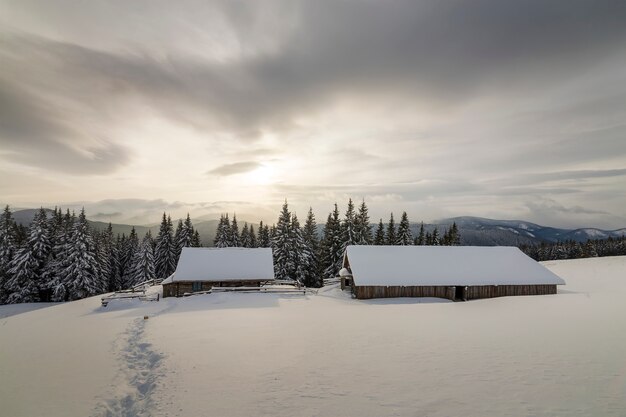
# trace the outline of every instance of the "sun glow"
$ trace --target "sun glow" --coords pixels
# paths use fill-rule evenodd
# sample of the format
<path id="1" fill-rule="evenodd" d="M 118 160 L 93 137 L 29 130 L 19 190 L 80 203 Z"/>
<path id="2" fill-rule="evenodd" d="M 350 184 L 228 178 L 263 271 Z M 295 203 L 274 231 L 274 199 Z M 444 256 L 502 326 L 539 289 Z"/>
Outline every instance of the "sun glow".
<path id="1" fill-rule="evenodd" d="M 262 185 L 270 185 L 276 183 L 276 170 L 274 167 L 264 164 L 250 172 L 247 175 L 249 181 L 255 184 Z"/>

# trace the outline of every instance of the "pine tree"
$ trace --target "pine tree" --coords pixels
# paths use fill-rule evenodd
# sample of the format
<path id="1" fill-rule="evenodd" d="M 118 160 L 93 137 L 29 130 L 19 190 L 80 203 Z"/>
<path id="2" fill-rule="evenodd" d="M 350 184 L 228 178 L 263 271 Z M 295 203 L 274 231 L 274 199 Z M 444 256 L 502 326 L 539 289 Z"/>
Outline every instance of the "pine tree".
<path id="1" fill-rule="evenodd" d="M 403 212 L 400 223 L 399 222 L 398 233 L 396 243 L 398 245 L 405 246 L 413 244 L 413 237 L 410 228 L 410 223 L 406 212 Z"/>
<path id="2" fill-rule="evenodd" d="M 300 224 L 296 214 L 294 213 L 291 219 L 291 245 L 293 249 L 292 254 L 292 258 L 294 265 L 294 270 L 292 273 L 292 277 L 301 284 L 304 284 L 307 279 L 307 273 L 312 266 L 313 256 L 311 249 L 309 248 L 304 239 L 302 229 L 300 228 Z"/>
<path id="3" fill-rule="evenodd" d="M 258 247 L 258 243 L 257 238 L 254 227 L 251 223 L 250 228 L 250 234 L 249 232 L 250 240 L 250 247 L 252 248 L 256 248 Z"/>
<path id="4" fill-rule="evenodd" d="M 375 235 L 374 240 L 374 245 L 385 245 L 385 234 L 384 225 L 381 218 L 378 225 Z"/>
<path id="5" fill-rule="evenodd" d="M 68 277 L 65 272 L 69 265 L 72 240 L 72 235 L 76 219 L 74 215 L 70 215 L 69 209 L 64 216 L 59 208 L 58 214 L 55 217 L 55 225 L 54 244 L 51 250 L 51 259 L 44 273 L 44 279 L 46 283 L 47 289 L 53 292 L 52 301 L 67 301 L 69 298 L 69 284 Z"/>
<path id="6" fill-rule="evenodd" d="M 241 247 L 248 248 L 252 247 L 251 246 L 251 241 L 249 228 L 247 222 L 245 222 L 241 233 L 240 240 Z"/>
<path id="7" fill-rule="evenodd" d="M 397 241 L 396 229 L 395 224 L 393 213 L 391 213 L 389 222 L 387 226 L 387 229 L 386 233 L 385 240 L 386 245 L 395 245 Z"/>
<path id="8" fill-rule="evenodd" d="M 8 205 L 7 204 L 0 218 L 0 304 L 6 303 L 8 296 L 8 291 L 7 287 L 10 276 L 9 270 L 16 250 L 12 213 Z"/>
<path id="9" fill-rule="evenodd" d="M 184 240 L 183 233 L 183 223 L 182 219 L 179 219 L 174 235 L 173 239 L 175 258 L 175 263 L 177 264 L 182 250 L 182 246 L 180 246 L 180 243 L 183 238 Z"/>
<path id="10" fill-rule="evenodd" d="M 239 247 L 241 246 L 239 230 L 237 221 L 236 216 L 237 215 L 233 214 L 233 219 L 231 224 L 231 228 L 230 237 L 231 238 L 229 247 L 230 246 L 235 247 Z"/>
<path id="11" fill-rule="evenodd" d="M 425 245 L 426 243 L 425 237 L 424 226 L 423 222 L 421 222 L 420 229 L 418 236 L 416 239 L 416 245 Z"/>
<path id="12" fill-rule="evenodd" d="M 186 247 L 191 247 L 191 243 L 193 236 L 193 226 L 188 213 L 184 223 L 179 220 L 179 225 L 177 229 L 175 242 L 176 248 L 176 263 L 177 263 L 183 248 Z"/>
<path id="13" fill-rule="evenodd" d="M 71 236 L 68 264 L 64 272 L 67 278 L 69 297 L 73 300 L 85 298 L 97 294 L 100 288 L 99 280 L 94 251 L 94 244 L 89 231 L 84 209 L 83 208 L 74 225 Z"/>
<path id="14" fill-rule="evenodd" d="M 457 227 L 456 222 L 453 222 L 453 224 L 450 230 L 450 244 L 454 246 L 459 246 L 461 243 L 460 234 Z"/>
<path id="15" fill-rule="evenodd" d="M 133 269 L 133 260 L 139 247 L 139 243 L 137 234 L 135 228 L 133 227 L 129 236 L 125 239 L 122 251 L 121 261 L 122 269 L 121 279 L 123 288 L 128 288 L 132 285 L 134 272 Z"/>
<path id="16" fill-rule="evenodd" d="M 200 235 L 197 229 L 195 231 L 194 229 L 191 245 L 193 247 L 202 247 L 202 243 Z"/>
<path id="17" fill-rule="evenodd" d="M 314 214 L 311 207 L 308 212 L 306 221 L 302 233 L 305 246 L 303 258 L 307 259 L 307 265 L 300 275 L 305 286 L 310 287 L 320 287 L 321 285 L 318 256 L 319 250 L 319 240 L 317 232 L 317 226 Z"/>
<path id="18" fill-rule="evenodd" d="M 356 231 L 357 226 L 356 223 L 356 215 L 354 209 L 354 205 L 350 197 L 348 204 L 348 207 L 345 214 L 344 220 L 341 225 L 342 235 L 342 254 L 345 249 L 348 245 L 353 245 L 357 242 Z"/>
<path id="19" fill-rule="evenodd" d="M 155 276 L 158 278 L 166 278 L 172 274 L 175 271 L 176 265 L 175 259 L 176 249 L 174 245 L 172 233 L 173 225 L 170 217 L 164 212 L 162 218 L 158 235 L 156 239 L 155 260 Z"/>
<path id="20" fill-rule="evenodd" d="M 270 231 L 269 228 L 267 224 L 264 225 L 262 221 L 261 220 L 259 227 L 258 247 L 265 248 L 271 247 L 270 235 Z"/>
<path id="21" fill-rule="evenodd" d="M 131 285 L 136 285 L 151 280 L 155 278 L 155 270 L 152 235 L 150 231 L 148 231 L 142 240 L 142 242 L 133 259 L 132 276 L 132 280 Z"/>
<path id="22" fill-rule="evenodd" d="M 294 253 L 295 249 L 293 246 L 291 226 L 291 214 L 288 209 L 288 203 L 285 201 L 278 219 L 272 243 L 275 275 L 277 279 L 296 279 L 293 275 L 295 268 Z"/>
<path id="23" fill-rule="evenodd" d="M 440 242 L 438 229 L 436 226 L 432 233 L 431 239 L 432 243 L 430 243 L 434 246 L 436 246 L 440 245 Z"/>
<path id="24" fill-rule="evenodd" d="M 51 247 L 47 215 L 47 212 L 41 207 L 34 217 L 29 230 L 28 245 L 31 249 L 33 256 L 37 262 L 37 268 L 36 272 L 37 278 L 39 281 L 49 259 Z"/>
<path id="25" fill-rule="evenodd" d="M 228 215 L 221 215 L 216 232 L 216 235 L 214 241 L 214 246 L 218 248 L 230 247 L 230 229 L 231 231 L 230 223 L 228 219 Z"/>
<path id="26" fill-rule="evenodd" d="M 356 215 L 355 224 L 355 243 L 359 245 L 369 245 L 373 243 L 372 228 L 370 222 L 368 210 L 367 206 L 364 200 L 363 200 L 360 206 L 358 214 Z"/>
<path id="27" fill-rule="evenodd" d="M 38 268 L 38 264 L 37 260 L 33 255 L 33 250 L 28 244 L 19 249 L 16 255 L 11 261 L 9 270 L 10 278 L 7 283 L 6 288 L 8 294 L 7 302 L 11 304 L 18 303 L 39 302 L 37 279 L 36 273 Z"/>
<path id="28" fill-rule="evenodd" d="M 324 277 L 331 278 L 336 276 L 341 266 L 343 258 L 343 245 L 341 225 L 337 204 L 335 203 L 333 212 L 329 214 L 324 230 L 324 236 L 321 245 L 320 255 Z"/>

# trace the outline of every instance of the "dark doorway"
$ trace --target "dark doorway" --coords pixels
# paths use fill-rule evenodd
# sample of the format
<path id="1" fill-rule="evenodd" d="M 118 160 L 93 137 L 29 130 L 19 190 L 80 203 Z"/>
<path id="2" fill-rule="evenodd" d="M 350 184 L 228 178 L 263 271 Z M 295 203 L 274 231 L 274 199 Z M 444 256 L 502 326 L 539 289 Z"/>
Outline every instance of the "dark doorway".
<path id="1" fill-rule="evenodd" d="M 467 287 L 463 286 L 456 286 L 455 289 L 455 301 L 465 301 L 466 297 L 466 291 L 465 291 Z"/>

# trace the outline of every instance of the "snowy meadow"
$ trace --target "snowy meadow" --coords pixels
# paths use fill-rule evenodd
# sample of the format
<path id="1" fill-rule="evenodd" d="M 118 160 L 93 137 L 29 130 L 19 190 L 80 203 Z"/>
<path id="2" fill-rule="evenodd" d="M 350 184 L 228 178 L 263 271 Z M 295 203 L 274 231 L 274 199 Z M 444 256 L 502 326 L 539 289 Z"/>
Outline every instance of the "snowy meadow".
<path id="1" fill-rule="evenodd" d="M 317 295 L 236 294 L 224 293 L 148 302 L 120 300 L 102 308 L 98 296 L 13 315 L 2 314 L 9 306 L 0 306 L 0 414 L 10 416 L 263 416 L 449 416 L 453 415 L 476 416 L 623 416 L 626 411 L 626 309 L 623 299 L 626 294 L 626 256 L 548 262 L 543 264 L 568 282 L 553 296 L 510 297 L 456 303 L 435 299 L 354 300 L 337 288 L 322 288 Z"/>

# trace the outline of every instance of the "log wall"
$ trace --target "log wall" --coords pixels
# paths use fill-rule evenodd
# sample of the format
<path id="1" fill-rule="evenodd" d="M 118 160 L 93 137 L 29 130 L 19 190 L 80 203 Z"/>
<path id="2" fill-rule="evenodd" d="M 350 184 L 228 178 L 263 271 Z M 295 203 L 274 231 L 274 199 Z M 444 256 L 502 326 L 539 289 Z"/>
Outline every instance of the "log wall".
<path id="1" fill-rule="evenodd" d="M 352 290 L 354 295 L 359 299 L 385 298 L 406 297 L 434 297 L 455 300 L 456 286 L 354 286 Z M 463 299 L 474 299 L 491 298 L 505 296 L 532 295 L 557 294 L 557 285 L 490 285 L 488 286 L 467 286 L 463 292 Z"/>
<path id="2" fill-rule="evenodd" d="M 178 297 L 182 296 L 186 293 L 193 293 L 193 281 L 178 281 L 170 283 L 163 284 L 163 297 Z M 203 281 L 199 283 L 201 288 L 196 291 L 207 291 L 215 287 L 228 287 L 251 286 L 260 287 L 260 281 L 229 281 L 213 282 Z"/>

